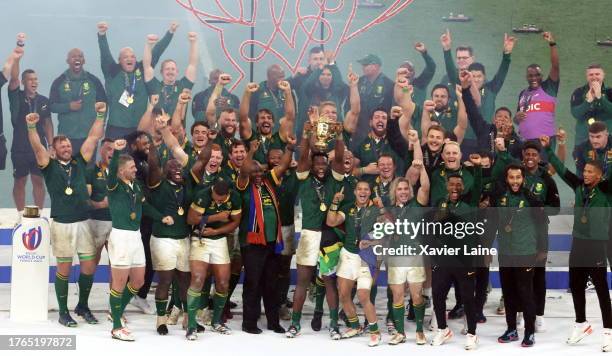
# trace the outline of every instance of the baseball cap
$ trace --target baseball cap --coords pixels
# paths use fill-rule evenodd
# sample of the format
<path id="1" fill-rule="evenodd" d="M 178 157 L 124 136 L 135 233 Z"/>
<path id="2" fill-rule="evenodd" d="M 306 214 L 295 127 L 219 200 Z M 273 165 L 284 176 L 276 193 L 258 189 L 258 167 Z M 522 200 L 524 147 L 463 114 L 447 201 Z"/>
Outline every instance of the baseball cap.
<path id="1" fill-rule="evenodd" d="M 362 58 L 357 61 L 357 62 L 363 65 L 375 64 L 382 65 L 382 60 L 377 55 L 373 54 L 369 54 Z"/>

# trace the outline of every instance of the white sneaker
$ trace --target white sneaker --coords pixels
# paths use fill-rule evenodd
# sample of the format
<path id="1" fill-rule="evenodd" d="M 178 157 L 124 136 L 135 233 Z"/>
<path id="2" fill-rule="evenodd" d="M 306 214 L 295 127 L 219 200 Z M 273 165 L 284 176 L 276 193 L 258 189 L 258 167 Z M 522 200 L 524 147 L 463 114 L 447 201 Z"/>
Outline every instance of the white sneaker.
<path id="1" fill-rule="evenodd" d="M 394 322 L 394 321 L 389 319 L 386 321 L 386 325 L 387 329 L 389 335 L 394 335 L 398 333 L 395 327 Z"/>
<path id="2" fill-rule="evenodd" d="M 360 326 L 357 328 L 348 328 L 341 334 L 341 338 L 344 339 L 350 338 L 361 335 L 363 332 L 363 331 Z"/>
<path id="3" fill-rule="evenodd" d="M 469 332 L 466 336 L 466 340 L 464 348 L 466 349 L 464 350 L 472 350 L 476 349 L 478 345 L 479 339 L 477 335 L 469 334 Z"/>
<path id="4" fill-rule="evenodd" d="M 440 346 L 453 337 L 453 333 L 451 329 L 448 327 L 444 328 L 446 329 L 438 329 L 436 334 L 432 340 L 431 343 L 432 346 Z"/>
<path id="5" fill-rule="evenodd" d="M 406 336 L 402 333 L 396 332 L 391 338 L 388 343 L 390 345 L 397 345 L 406 341 Z"/>
<path id="6" fill-rule="evenodd" d="M 203 309 L 199 309 L 196 314 L 196 319 L 203 325 L 207 325 L 207 326 L 211 325 L 212 319 L 212 312 L 209 308 L 205 308 Z"/>
<path id="7" fill-rule="evenodd" d="M 602 353 L 603 352 L 608 352 L 612 351 L 612 329 L 606 328 L 605 330 L 604 328 L 602 348 L 601 346 Z"/>
<path id="8" fill-rule="evenodd" d="M 130 302 L 130 304 L 136 307 L 141 310 L 144 314 L 151 315 L 157 314 L 154 308 L 147 302 L 147 300 L 136 295 L 137 296 L 134 296 Z"/>
<path id="9" fill-rule="evenodd" d="M 517 330 L 519 329 L 523 329 L 524 327 L 524 323 L 523 314 L 524 313 L 520 312 L 518 313 L 517 314 L 517 320 L 516 324 Z"/>
<path id="10" fill-rule="evenodd" d="M 416 332 L 416 337 L 415 341 L 417 345 L 423 345 L 427 344 L 427 339 L 424 333 L 422 333 Z"/>
<path id="11" fill-rule="evenodd" d="M 535 332 L 537 333 L 541 333 L 546 331 L 544 316 L 540 316 L 536 315 L 535 326 Z"/>
<path id="12" fill-rule="evenodd" d="M 212 331 L 225 335 L 230 335 L 231 333 L 231 329 L 224 324 L 222 323 L 220 324 L 218 324 L 212 325 Z"/>
<path id="13" fill-rule="evenodd" d="M 369 347 L 374 347 L 380 345 L 382 341 L 382 337 L 380 332 L 375 332 L 377 333 L 370 333 L 370 340 L 368 344 Z"/>
<path id="14" fill-rule="evenodd" d="M 429 323 L 428 327 L 429 331 L 435 331 L 438 329 L 437 320 L 435 316 L 436 315 L 432 313 L 432 315 L 430 319 L 429 318 Z"/>
<path id="15" fill-rule="evenodd" d="M 181 312 L 181 309 L 175 306 L 173 306 L 173 307 L 169 316 L 168 315 L 167 325 L 176 325 L 180 316 Z"/>
<path id="16" fill-rule="evenodd" d="M 591 334 L 593 330 L 590 324 L 586 321 L 582 323 L 575 323 L 574 327 L 570 336 L 565 342 L 570 345 L 574 345 L 581 341 L 582 339 Z"/>
<path id="17" fill-rule="evenodd" d="M 121 327 L 123 328 L 116 329 L 111 331 L 112 338 L 115 339 L 122 341 L 135 341 L 135 339 L 131 333 L 126 327 Z"/>

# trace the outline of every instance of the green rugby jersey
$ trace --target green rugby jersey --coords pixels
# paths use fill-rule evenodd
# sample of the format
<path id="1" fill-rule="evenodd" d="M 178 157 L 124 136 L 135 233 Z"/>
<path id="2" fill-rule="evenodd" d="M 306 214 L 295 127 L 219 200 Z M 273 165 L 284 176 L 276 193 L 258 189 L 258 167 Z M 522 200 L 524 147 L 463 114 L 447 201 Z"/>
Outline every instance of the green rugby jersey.
<path id="1" fill-rule="evenodd" d="M 174 225 L 168 225 L 164 224 L 158 219 L 153 221 L 152 232 L 155 237 L 181 239 L 189 236 L 190 228 L 186 221 L 188 206 L 186 205 L 187 197 L 187 189 L 182 185 L 178 185 L 166 179 L 162 179 L 156 186 L 149 187 L 149 193 L 151 205 L 164 216 L 171 216 L 174 221 Z"/>
<path id="2" fill-rule="evenodd" d="M 308 171 L 304 172 L 295 172 L 298 183 L 298 197 L 300 201 L 302 209 L 302 228 L 316 231 L 320 231 L 326 219 L 327 210 L 330 206 L 334 195 L 341 190 L 342 186 L 343 176 L 333 171 L 331 174 L 327 174 L 323 181 L 316 178 Z M 325 210 L 321 210 L 322 204 L 324 204 Z"/>
<path id="3" fill-rule="evenodd" d="M 100 163 L 98 163 L 92 167 L 87 169 L 86 180 L 87 185 L 91 186 L 91 191 L 90 200 L 97 202 L 101 202 L 107 195 L 107 184 L 108 168 L 100 166 Z M 110 209 L 108 208 L 96 209 L 90 210 L 89 216 L 91 219 L 105 221 L 111 221 Z"/>
<path id="4" fill-rule="evenodd" d="M 371 231 L 376 220 L 379 215 L 379 208 L 370 203 L 365 207 L 357 207 L 355 203 L 345 204 L 340 207 L 339 212 L 344 218 L 344 228 L 345 232 L 343 241 L 343 247 L 348 251 L 355 254 L 359 253 L 359 242 L 363 236 Z"/>
<path id="5" fill-rule="evenodd" d="M 232 216 L 241 214 L 242 208 L 242 200 L 239 193 L 232 189 L 226 199 L 220 204 L 214 201 L 211 190 L 204 190 L 199 192 L 195 197 L 190 207 L 199 213 L 205 216 L 210 216 L 222 212 L 229 211 Z M 211 222 L 206 224 L 206 227 L 217 229 L 228 223 L 229 222 Z M 208 236 L 207 238 L 215 240 L 232 235 L 231 234 Z"/>
<path id="6" fill-rule="evenodd" d="M 174 83 L 169 85 L 164 83 L 155 77 L 148 82 L 144 82 L 149 96 L 154 95 L 159 95 L 159 101 L 157 106 L 162 109 L 171 117 L 175 111 L 178 101 L 180 95 L 184 89 L 192 89 L 195 84 L 185 77 L 183 77 Z M 185 125 L 185 120 L 183 120 L 183 125 Z"/>
<path id="7" fill-rule="evenodd" d="M 86 169 L 87 163 L 79 151 L 78 155 L 73 156 L 69 162 L 65 164 L 56 159 L 50 158 L 48 164 L 44 167 L 40 167 L 44 178 L 46 187 L 51 199 L 51 218 L 60 223 L 72 223 L 86 220 L 90 209 L 88 204 L 89 196 L 86 184 Z"/>

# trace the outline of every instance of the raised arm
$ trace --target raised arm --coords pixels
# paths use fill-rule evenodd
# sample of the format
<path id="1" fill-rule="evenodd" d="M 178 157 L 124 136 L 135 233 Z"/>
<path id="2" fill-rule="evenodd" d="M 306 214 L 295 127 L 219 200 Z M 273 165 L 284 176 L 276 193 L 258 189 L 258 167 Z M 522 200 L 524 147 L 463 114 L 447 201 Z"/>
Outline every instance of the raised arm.
<path id="1" fill-rule="evenodd" d="M 295 123 L 295 105 L 290 84 L 288 81 L 283 80 L 278 83 L 279 89 L 283 91 L 285 96 L 285 116 L 279 120 L 280 126 L 279 133 L 280 137 L 283 142 L 287 142 L 288 136 L 294 131 Z"/>
<path id="2" fill-rule="evenodd" d="M 332 172 L 335 176 L 344 176 L 344 160 L 343 158 L 345 150 L 345 144 L 342 136 L 341 127 L 338 125 L 338 129 L 336 141 L 334 149 L 334 155 L 333 160 L 331 164 Z"/>
<path id="3" fill-rule="evenodd" d="M 50 157 L 48 152 L 44 146 L 41 142 L 37 130 L 37 124 L 40 118 L 38 113 L 31 113 L 26 116 L 26 120 L 28 135 L 29 140 L 35 156 L 38 167 L 46 167 L 49 163 Z"/>
<path id="4" fill-rule="evenodd" d="M 409 180 L 410 184 L 414 186 L 417 180 L 420 176 L 420 171 L 423 165 L 423 155 L 421 146 L 419 140 L 418 134 L 416 130 L 410 130 L 408 134 L 409 139 L 409 143 L 413 151 L 413 159 L 411 165 L 406 172 L 405 177 Z"/>
<path id="5" fill-rule="evenodd" d="M 456 85 L 455 91 L 457 99 L 458 107 L 457 118 L 457 122 L 456 126 L 453 131 L 457 138 L 457 142 L 461 144 L 463 140 L 468 126 L 468 122 L 467 115 L 464 103 L 462 99 L 462 88 L 460 85 Z M 470 74 L 466 71 L 461 73 L 462 76 Z"/>
<path id="6" fill-rule="evenodd" d="M 148 154 L 148 164 L 147 187 L 152 188 L 157 187 L 161 181 L 162 177 L 162 168 L 160 167 L 160 163 L 157 150 L 153 147 L 150 147 Z"/>
<path id="7" fill-rule="evenodd" d="M 180 128 L 183 124 L 183 120 L 185 119 L 187 110 L 188 104 L 191 100 L 191 90 L 186 88 L 185 88 L 179 96 L 176 107 L 171 119 L 171 127 L 176 130 Z"/>
<path id="8" fill-rule="evenodd" d="M 419 179 L 420 185 L 417 195 L 417 202 L 423 206 L 427 206 L 429 202 L 430 184 L 429 175 L 428 177 L 427 171 L 422 164 L 420 167 L 420 175 Z"/>
<path id="9" fill-rule="evenodd" d="M 12 55 L 13 59 L 12 64 L 10 69 L 9 91 L 13 91 L 19 88 L 20 84 L 20 79 L 19 75 L 20 69 L 20 59 L 24 56 L 24 51 L 23 47 L 19 47 L 14 50 Z M 17 41 L 24 42 L 26 35 L 20 32 L 17 36 Z M 3 74 L 5 69 L 3 67 Z M 4 76 L 7 78 L 9 76 Z"/>
<path id="10" fill-rule="evenodd" d="M 146 83 L 154 79 L 154 70 L 152 64 L 152 49 L 159 39 L 159 37 L 155 34 L 149 34 L 146 39 L 144 47 L 142 62 L 144 74 L 144 79 Z"/>
<path id="11" fill-rule="evenodd" d="M 511 54 L 513 50 L 515 44 L 517 40 L 516 38 L 505 33 L 504 35 L 503 52 L 502 60 L 496 74 L 493 78 L 489 83 L 489 86 L 492 91 L 496 93 L 500 91 L 502 87 L 508 72 L 511 61 Z"/>
<path id="12" fill-rule="evenodd" d="M 248 83 L 246 87 L 240 104 L 239 113 L 239 127 L 240 135 L 241 139 L 246 141 L 250 139 L 252 134 L 252 125 L 251 121 L 249 117 L 249 113 L 251 101 L 251 96 L 259 90 L 259 85 L 256 83 Z"/>
<path id="13" fill-rule="evenodd" d="M 210 159 L 212 152 L 212 140 L 209 139 L 206 146 L 202 149 L 196 161 L 191 169 L 191 173 L 198 181 L 202 179 L 205 169 L 205 167 Z"/>
<path id="14" fill-rule="evenodd" d="M 205 116 L 210 128 L 215 128 L 217 121 L 217 106 L 216 106 L 218 99 L 222 94 L 224 87 L 231 82 L 232 78 L 229 74 L 223 73 L 219 75 L 219 78 L 209 98 L 206 109 Z"/>
<path id="15" fill-rule="evenodd" d="M 361 109 L 360 102 L 360 96 L 358 87 L 358 83 L 359 77 L 352 71 L 352 67 L 353 66 L 349 65 L 348 81 L 349 85 L 349 95 L 350 109 L 346 114 L 344 120 L 344 130 L 351 134 L 353 134 L 356 130 Z"/>
<path id="16" fill-rule="evenodd" d="M 416 42 L 414 47 L 422 56 L 425 63 L 425 67 L 419 76 L 413 79 L 412 85 L 421 89 L 425 89 L 429 85 L 435 74 L 436 69 L 436 65 L 432 57 L 428 53 L 425 44 L 421 42 Z"/>
<path id="17" fill-rule="evenodd" d="M 452 44 L 452 39 L 451 34 L 449 29 L 446 29 L 445 33 L 441 35 L 440 39 L 443 50 L 444 56 L 445 65 L 449 82 L 452 84 L 458 84 L 459 80 L 456 66 L 452 56 L 451 50 Z"/>
<path id="18" fill-rule="evenodd" d="M 578 188 L 582 184 L 582 180 L 575 174 L 569 171 L 565 166 L 563 162 L 561 162 L 555 154 L 550 146 L 550 138 L 547 136 L 540 136 L 540 142 L 545 149 L 548 156 L 549 162 L 553 167 L 563 181 L 570 186 L 574 190 Z"/>
<path id="19" fill-rule="evenodd" d="M 152 50 L 152 61 L 151 63 L 152 67 L 155 67 L 161 56 L 170 43 L 172 39 L 173 35 L 178 27 L 178 22 L 172 22 L 168 30 L 162 39 L 157 43 L 155 45 Z"/>
<path id="20" fill-rule="evenodd" d="M 155 94 L 150 96 L 147 104 L 147 107 L 140 120 L 138 125 L 137 130 L 146 132 L 153 136 L 154 130 L 154 122 L 155 118 L 153 112 L 153 110 L 156 106 L 159 101 L 159 94 Z"/>
<path id="21" fill-rule="evenodd" d="M 12 71 L 13 65 L 14 67 L 15 62 L 19 60 L 23 54 L 23 48 L 19 47 L 16 47 L 13 51 L 8 57 L 2 68 L 2 73 L 4 77 L 8 80 L 10 78 Z"/>
<path id="22" fill-rule="evenodd" d="M 105 22 L 100 22 L 97 24 L 98 32 L 98 41 L 101 59 L 101 68 L 104 76 L 107 77 L 113 75 L 114 68 L 118 66 L 111 53 L 106 34 L 108 29 L 108 24 Z"/>
<path id="23" fill-rule="evenodd" d="M 432 123 L 431 120 L 431 116 L 435 108 L 435 103 L 431 100 L 425 100 L 423 103 L 423 107 L 421 119 L 421 136 L 425 142 L 426 141 L 427 133 Z"/>
<path id="24" fill-rule="evenodd" d="M 290 167 L 294 151 L 295 153 L 296 139 L 293 135 L 289 135 L 287 139 L 287 144 L 283 156 L 281 157 L 281 161 L 279 165 L 273 168 L 274 173 L 276 177 L 281 177 L 285 174 L 286 170 Z"/>
<path id="25" fill-rule="evenodd" d="M 412 100 L 413 86 L 409 84 L 407 78 L 398 72 L 398 76 L 397 76 L 394 88 L 394 96 L 395 100 L 402 109 L 402 114 L 399 119 L 399 125 L 400 131 L 405 140 L 410 139 L 408 134 L 412 127 L 411 122 L 416 106 Z"/>
<path id="26" fill-rule="evenodd" d="M 119 157 L 123 152 L 127 145 L 126 139 L 119 139 L 114 141 L 113 146 L 114 150 L 113 155 L 109 164 L 109 173 L 107 177 L 107 190 L 111 191 L 117 188 L 119 180 L 117 175 L 118 169 L 118 163 Z"/>
<path id="27" fill-rule="evenodd" d="M 94 155 L 97 145 L 99 141 L 104 135 L 104 126 L 106 114 L 106 103 L 102 102 L 98 102 L 95 104 L 96 118 L 89 132 L 87 137 L 81 147 L 80 152 L 83 158 L 88 163 L 92 158 L 95 159 Z"/>
<path id="28" fill-rule="evenodd" d="M 189 160 L 189 156 L 183 149 L 180 144 L 178 140 L 172 133 L 169 126 L 167 125 L 168 119 L 167 114 L 162 114 L 161 116 L 155 119 L 156 128 L 161 132 L 163 141 L 166 145 L 174 157 L 180 162 L 183 167 L 187 167 Z"/>
<path id="29" fill-rule="evenodd" d="M 560 74 L 559 57 L 557 46 L 552 33 L 550 32 L 544 32 L 543 37 L 548 42 L 550 49 L 550 54 L 551 68 L 548 76 L 551 80 L 555 82 L 559 82 L 560 78 Z"/>
<path id="30" fill-rule="evenodd" d="M 199 44 L 197 34 L 196 32 L 188 32 L 188 39 L 190 43 L 189 58 L 189 62 L 187 67 L 185 71 L 185 77 L 193 83 L 197 80 L 197 69 L 199 58 L 198 53 L 198 48 Z"/>
<path id="31" fill-rule="evenodd" d="M 335 227 L 340 225 L 344 222 L 345 218 L 344 213 L 339 210 L 339 206 L 344 199 L 344 194 L 341 192 L 337 192 L 332 199 L 332 203 L 326 217 L 326 224 L 330 227 Z"/>
<path id="32" fill-rule="evenodd" d="M 309 120 L 304 123 L 304 131 L 302 134 L 302 138 L 300 142 L 299 153 L 299 157 L 296 170 L 298 172 L 305 172 L 309 171 L 311 163 L 310 158 L 310 136 L 313 129 L 312 125 Z"/>

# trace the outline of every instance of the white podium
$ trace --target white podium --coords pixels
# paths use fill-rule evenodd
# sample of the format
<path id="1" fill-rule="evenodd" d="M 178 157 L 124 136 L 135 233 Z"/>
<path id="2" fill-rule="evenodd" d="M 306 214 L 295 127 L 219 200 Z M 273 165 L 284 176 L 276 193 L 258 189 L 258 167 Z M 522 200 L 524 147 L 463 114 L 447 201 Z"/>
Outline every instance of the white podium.
<path id="1" fill-rule="evenodd" d="M 46 218 L 35 218 L 23 217 L 21 223 L 14 228 L 12 235 L 11 293 L 10 306 L 10 320 L 19 322 L 42 321 L 47 320 L 48 316 L 49 267 L 50 245 L 50 230 L 49 223 Z"/>

